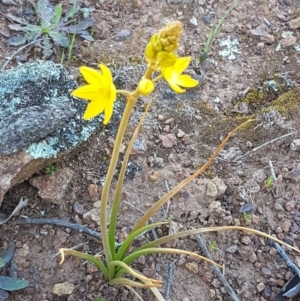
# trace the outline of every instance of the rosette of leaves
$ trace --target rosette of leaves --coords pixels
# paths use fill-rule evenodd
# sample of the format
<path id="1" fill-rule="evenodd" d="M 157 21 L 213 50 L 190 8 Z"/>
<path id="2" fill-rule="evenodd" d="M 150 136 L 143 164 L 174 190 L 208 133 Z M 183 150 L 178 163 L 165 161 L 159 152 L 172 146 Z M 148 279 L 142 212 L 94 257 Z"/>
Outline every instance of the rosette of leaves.
<path id="1" fill-rule="evenodd" d="M 14 291 L 22 289 L 28 286 L 29 282 L 26 280 L 13 277 L 4 276 L 0 276 L 0 301 L 2 301 L 6 300 L 9 296 L 8 291 Z M 15 249 L 14 245 L 10 245 L 10 246 L 0 253 L 0 271 L 4 268 L 6 264 L 8 264 L 13 256 Z"/>
<path id="2" fill-rule="evenodd" d="M 36 4 L 32 1 L 37 17 L 36 24 L 31 24 L 25 20 L 11 15 L 11 19 L 19 24 L 10 24 L 9 27 L 11 30 L 21 32 L 21 34 L 8 38 L 8 44 L 12 46 L 20 46 L 30 42 L 41 46 L 43 50 L 43 55 L 47 58 L 53 54 L 53 43 L 68 49 L 70 41 L 68 34 L 78 35 L 88 41 L 94 41 L 87 29 L 92 26 L 95 21 L 95 19 L 89 17 L 79 20 L 80 5 L 75 1 L 74 5 L 65 13 L 63 13 L 63 8 L 61 3 L 54 7 L 51 3 L 46 0 L 39 0 Z"/>

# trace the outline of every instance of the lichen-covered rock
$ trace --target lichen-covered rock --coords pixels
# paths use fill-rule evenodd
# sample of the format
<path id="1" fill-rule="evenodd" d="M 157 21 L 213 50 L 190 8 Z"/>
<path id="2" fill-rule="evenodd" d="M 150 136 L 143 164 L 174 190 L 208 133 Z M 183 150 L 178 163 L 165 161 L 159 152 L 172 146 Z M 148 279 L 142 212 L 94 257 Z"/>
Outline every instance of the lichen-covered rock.
<path id="1" fill-rule="evenodd" d="M 84 121 L 82 118 L 87 102 L 70 96 L 70 92 L 77 87 L 77 83 L 63 66 L 49 61 L 37 61 L 31 63 L 24 64 L 0 74 L 0 205 L 6 191 L 15 184 L 28 178 L 34 173 L 41 169 L 46 159 L 54 158 L 71 150 L 87 139 L 97 130 L 103 128 L 102 121 L 103 115 L 90 121 Z M 122 106 L 118 101 L 115 106 L 116 111 L 108 129 L 115 129 L 121 115 Z"/>

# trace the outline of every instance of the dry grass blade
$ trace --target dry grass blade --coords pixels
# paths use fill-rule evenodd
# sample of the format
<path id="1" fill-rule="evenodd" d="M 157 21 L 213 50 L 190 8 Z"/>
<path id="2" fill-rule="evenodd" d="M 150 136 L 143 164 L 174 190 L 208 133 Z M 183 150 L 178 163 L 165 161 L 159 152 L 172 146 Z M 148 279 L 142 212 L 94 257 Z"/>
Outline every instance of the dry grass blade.
<path id="1" fill-rule="evenodd" d="M 116 260 L 117 261 L 112 261 L 107 264 L 110 266 L 114 266 L 114 267 L 118 266 L 122 268 L 124 273 L 125 272 L 126 272 L 136 278 L 145 283 L 151 283 L 152 287 L 158 287 L 162 285 L 162 281 L 155 279 L 149 278 L 140 273 L 134 269 L 128 266 L 127 264 L 122 261 L 118 261 Z M 116 278 L 112 280 L 111 281 L 111 282 L 118 279 L 122 279 L 120 278 Z M 146 287 L 148 287 L 147 285 Z"/>
<path id="2" fill-rule="evenodd" d="M 255 121 L 251 119 L 241 124 L 231 131 L 227 136 L 222 142 L 217 149 L 205 164 L 198 170 L 192 175 L 175 187 L 165 195 L 150 208 L 138 222 L 135 226 L 131 233 L 135 231 L 145 225 L 154 214 L 170 199 L 182 189 L 189 183 L 198 176 L 205 171 L 217 156 L 221 150 L 232 136 L 235 133 L 249 123 Z"/>
<path id="3" fill-rule="evenodd" d="M 172 240 L 177 239 L 181 237 L 185 237 L 191 235 L 210 232 L 216 232 L 234 230 L 238 230 L 246 232 L 260 236 L 271 240 L 276 242 L 281 245 L 283 245 L 299 253 L 300 253 L 300 250 L 274 237 L 263 232 L 253 229 L 245 227 L 239 226 L 223 226 L 219 227 L 210 227 L 185 231 L 170 235 L 163 237 L 160 238 L 155 241 L 146 244 L 136 251 L 137 252 L 144 249 L 152 248 L 156 246 Z"/>
<path id="4" fill-rule="evenodd" d="M 126 286 L 132 293 L 133 294 L 141 301 L 144 301 L 136 291 L 130 286 L 127 286 L 126 284 Z"/>

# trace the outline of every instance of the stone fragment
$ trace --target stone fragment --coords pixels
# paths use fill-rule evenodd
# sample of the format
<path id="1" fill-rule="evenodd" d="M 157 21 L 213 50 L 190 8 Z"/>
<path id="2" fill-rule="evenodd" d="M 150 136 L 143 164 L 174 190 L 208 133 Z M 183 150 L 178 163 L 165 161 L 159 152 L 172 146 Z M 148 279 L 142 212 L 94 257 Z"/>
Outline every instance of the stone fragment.
<path id="1" fill-rule="evenodd" d="M 293 139 L 292 146 L 291 148 L 294 150 L 300 150 L 300 139 L 295 139 L 294 141 Z"/>
<path id="2" fill-rule="evenodd" d="M 285 203 L 284 206 L 286 210 L 286 211 L 290 212 L 291 211 L 295 208 L 295 202 L 293 201 L 289 201 Z"/>
<path id="3" fill-rule="evenodd" d="M 131 35 L 131 31 L 124 29 L 120 31 L 116 34 L 115 40 L 118 41 L 124 41 Z"/>
<path id="4" fill-rule="evenodd" d="M 69 183 L 73 175 L 73 171 L 69 168 L 64 168 L 50 176 L 46 175 L 35 177 L 30 180 L 30 184 L 38 189 L 38 193 L 40 197 L 46 200 L 50 201 L 59 205 L 61 202 L 64 196 Z"/>
<path id="5" fill-rule="evenodd" d="M 216 177 L 207 183 L 206 189 L 206 195 L 209 196 L 217 198 L 218 197 L 225 193 L 227 187 L 222 179 Z"/>
<path id="6" fill-rule="evenodd" d="M 83 219 L 86 223 L 90 224 L 94 223 L 99 224 L 100 222 L 100 214 L 99 209 L 95 208 L 94 208 L 89 211 L 83 214 Z"/>
<path id="7" fill-rule="evenodd" d="M 166 135 L 160 135 L 159 138 L 161 140 L 162 144 L 165 148 L 171 148 L 175 145 L 177 145 L 177 140 L 174 134 L 168 134 Z"/>
<path id="8" fill-rule="evenodd" d="M 258 27 L 255 29 L 250 30 L 250 33 L 255 36 L 260 37 L 260 39 L 263 43 L 264 42 L 268 44 L 271 44 L 275 42 L 275 37 L 267 32 L 267 31 L 259 27 Z"/>
<path id="9" fill-rule="evenodd" d="M 153 181 L 155 181 L 159 179 L 160 178 L 160 174 L 156 171 L 154 171 L 154 172 L 150 174 L 150 179 Z"/>
<path id="10" fill-rule="evenodd" d="M 59 249 L 67 240 L 69 236 L 69 234 L 62 230 L 58 228 L 56 232 L 55 238 L 54 239 L 53 244 L 55 248 L 55 249 Z"/>
<path id="11" fill-rule="evenodd" d="M 241 240 L 243 244 L 248 245 L 251 243 L 251 238 L 248 236 L 243 236 Z"/>
<path id="12" fill-rule="evenodd" d="M 78 202 L 75 202 L 73 205 L 73 209 L 75 213 L 79 215 L 83 215 L 85 211 L 84 208 L 84 206 Z"/>
<path id="13" fill-rule="evenodd" d="M 257 257 L 255 253 L 254 252 L 250 255 L 249 259 L 251 263 L 255 263 L 257 261 Z"/>
<path id="14" fill-rule="evenodd" d="M 295 19 L 294 19 L 289 22 L 289 25 L 291 29 L 295 29 L 300 28 L 300 17 L 299 17 Z"/>
<path id="15" fill-rule="evenodd" d="M 89 184 L 88 186 L 88 190 L 90 197 L 92 197 L 96 196 L 98 192 L 98 187 L 99 189 L 98 185 L 94 184 Z"/>
<path id="16" fill-rule="evenodd" d="M 260 282 L 256 287 L 256 288 L 258 292 L 262 292 L 264 290 L 265 286 L 266 285 L 262 282 Z"/>
<path id="17" fill-rule="evenodd" d="M 179 228 L 177 223 L 173 221 L 170 221 L 169 226 L 169 235 L 175 234 L 179 232 Z M 175 240 L 169 241 L 166 243 L 166 247 L 170 248 L 173 247 L 173 248 L 177 246 L 176 245 L 178 241 L 178 239 L 173 239 Z"/>
<path id="18" fill-rule="evenodd" d="M 173 122 L 174 120 L 174 118 L 170 118 L 168 119 L 163 123 L 168 124 L 169 124 Z"/>
<path id="19" fill-rule="evenodd" d="M 138 137 L 134 142 L 131 152 L 131 154 L 143 154 L 147 149 L 147 142 L 145 138 L 143 137 Z"/>
<path id="20" fill-rule="evenodd" d="M 194 273 L 192 274 L 197 274 L 199 273 L 199 269 L 197 264 L 193 262 L 189 263 L 186 263 L 185 266 L 189 272 Z"/>
<path id="21" fill-rule="evenodd" d="M 177 133 L 177 137 L 180 138 L 182 138 L 185 134 L 185 132 L 180 129 L 179 129 Z"/>
<path id="22" fill-rule="evenodd" d="M 291 37 L 287 37 L 280 40 L 279 42 L 281 45 L 283 49 L 284 49 L 295 44 L 297 40 L 297 37 L 293 36 L 289 36 Z"/>
<path id="23" fill-rule="evenodd" d="M 283 231 L 287 233 L 288 232 L 289 232 L 291 225 L 291 220 L 286 220 L 282 223 L 281 227 Z"/>
<path id="24" fill-rule="evenodd" d="M 75 287 L 74 284 L 67 282 L 62 282 L 64 283 L 59 283 L 54 285 L 53 289 L 53 293 L 59 296 L 68 295 L 72 294 L 73 291 Z"/>

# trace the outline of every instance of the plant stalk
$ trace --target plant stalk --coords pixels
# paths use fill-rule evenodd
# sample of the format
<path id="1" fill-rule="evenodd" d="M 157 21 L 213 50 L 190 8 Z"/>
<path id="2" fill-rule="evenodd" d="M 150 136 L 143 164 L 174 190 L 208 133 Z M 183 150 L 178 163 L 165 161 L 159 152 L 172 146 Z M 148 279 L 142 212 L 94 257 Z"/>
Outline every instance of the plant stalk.
<path id="1" fill-rule="evenodd" d="M 136 98 L 128 96 L 127 99 L 127 103 L 119 127 L 116 138 L 110 163 L 107 174 L 105 180 L 102 192 L 100 210 L 100 226 L 101 230 L 103 247 L 107 262 L 112 261 L 112 250 L 110 248 L 107 227 L 107 207 L 109 192 L 114 173 L 117 163 L 119 155 L 121 145 L 124 135 L 130 116 L 132 110 L 135 103 Z"/>

